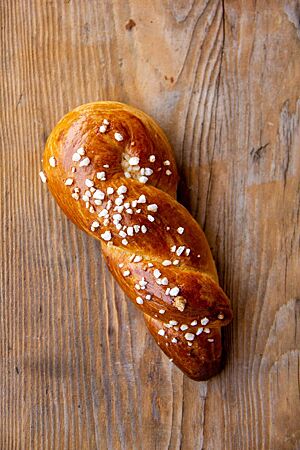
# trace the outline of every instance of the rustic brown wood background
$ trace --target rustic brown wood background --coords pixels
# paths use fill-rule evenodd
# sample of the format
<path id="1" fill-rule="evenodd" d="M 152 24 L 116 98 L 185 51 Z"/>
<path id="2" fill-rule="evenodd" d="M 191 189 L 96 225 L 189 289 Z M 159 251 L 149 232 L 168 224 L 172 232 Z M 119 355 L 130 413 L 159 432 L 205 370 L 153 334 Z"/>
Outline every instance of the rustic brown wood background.
<path id="1" fill-rule="evenodd" d="M 300 4 L 295 0 L 123 0 L 1 0 L 1 139 L 0 350 L 0 450 L 51 450 L 62 449 L 229 450 L 300 449 L 299 354 L 300 123 Z M 130 103 L 153 115 L 166 131 L 174 148 L 182 178 L 179 196 L 205 230 L 217 264 L 222 285 L 232 300 L 235 318 L 224 334 L 227 362 L 225 370 L 209 382 L 196 383 L 183 376 L 160 351 L 146 331 L 141 316 L 126 299 L 105 267 L 98 243 L 75 228 L 63 215 L 38 177 L 44 143 L 53 126 L 62 115 L 79 104 L 100 99 L 114 99 Z"/>

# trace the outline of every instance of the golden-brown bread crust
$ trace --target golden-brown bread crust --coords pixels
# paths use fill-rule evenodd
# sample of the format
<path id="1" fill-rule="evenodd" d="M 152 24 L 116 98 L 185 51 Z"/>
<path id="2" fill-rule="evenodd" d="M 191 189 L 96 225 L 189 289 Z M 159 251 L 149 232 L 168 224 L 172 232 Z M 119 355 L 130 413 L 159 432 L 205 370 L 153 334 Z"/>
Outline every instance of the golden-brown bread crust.
<path id="1" fill-rule="evenodd" d="M 188 376 L 195 381 L 205 381 L 218 373 L 222 367 L 222 351 L 221 332 L 220 328 L 210 328 L 209 334 L 203 332 L 194 339 L 192 347 L 187 346 L 189 341 L 183 339 L 178 339 L 178 333 L 173 327 L 167 328 L 164 336 L 157 334 L 161 326 L 160 321 L 145 314 L 145 322 L 150 332 L 160 347 L 171 360 L 178 367 Z M 191 327 L 192 331 L 196 332 L 196 327 Z M 178 340 L 175 344 L 171 342 L 174 339 Z"/>
<path id="2" fill-rule="evenodd" d="M 149 116 L 133 107 L 115 102 L 98 102 L 80 106 L 66 115 L 55 127 L 48 139 L 44 153 L 42 178 L 47 181 L 49 189 L 64 212 L 81 229 L 100 240 L 106 260 L 111 271 L 128 296 L 145 315 L 145 321 L 150 332 L 162 349 L 184 373 L 194 380 L 204 380 L 217 373 L 221 366 L 221 338 L 220 327 L 231 322 L 232 314 L 228 299 L 220 287 L 213 259 L 204 233 L 186 209 L 175 200 L 178 177 L 175 161 L 168 140 L 160 128 Z"/>

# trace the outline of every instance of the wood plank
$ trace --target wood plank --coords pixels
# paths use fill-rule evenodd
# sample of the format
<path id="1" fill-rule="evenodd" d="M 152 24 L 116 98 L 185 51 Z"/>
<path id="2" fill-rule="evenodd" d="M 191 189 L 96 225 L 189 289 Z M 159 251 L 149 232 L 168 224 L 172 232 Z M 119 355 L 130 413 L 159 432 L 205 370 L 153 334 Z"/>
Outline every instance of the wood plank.
<path id="1" fill-rule="evenodd" d="M 299 12 L 296 1 L 207 0 L 161 2 L 157 0 L 101 1 L 14 0 L 0 3 L 2 72 L 1 101 L 1 190 L 0 353 L 0 448 L 7 449 L 255 449 L 296 449 L 300 446 L 299 418 L 299 270 L 299 133 L 300 48 Z M 204 228 L 217 263 L 221 283 L 232 301 L 235 318 L 224 334 L 227 363 L 223 373 L 206 383 L 196 383 L 184 377 L 158 349 L 147 332 L 139 314 L 116 285 L 104 264 L 99 245 L 66 220 L 37 176 L 44 143 L 53 126 L 62 115 L 79 104 L 100 99 L 126 101 L 152 115 L 164 128 L 174 148 L 182 178 L 179 197 Z M 131 29 L 125 29 L 130 18 L 136 23 Z"/>

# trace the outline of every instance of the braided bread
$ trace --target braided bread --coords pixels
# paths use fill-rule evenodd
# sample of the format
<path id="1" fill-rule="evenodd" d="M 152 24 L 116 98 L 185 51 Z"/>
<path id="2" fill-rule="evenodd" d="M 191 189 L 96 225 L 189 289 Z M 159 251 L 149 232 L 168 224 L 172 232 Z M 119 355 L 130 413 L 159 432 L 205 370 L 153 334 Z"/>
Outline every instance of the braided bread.
<path id="1" fill-rule="evenodd" d="M 175 161 L 166 136 L 157 124 L 146 114 L 125 104 L 114 102 L 97 102 L 80 106 L 66 115 L 54 128 L 47 141 L 43 159 L 43 170 L 40 174 L 42 181 L 47 183 L 58 204 L 68 217 L 80 228 L 100 241 L 108 267 L 124 291 L 144 315 L 145 323 L 158 345 L 183 372 L 194 380 L 205 380 L 214 375 L 221 369 L 221 327 L 229 323 L 233 317 L 227 296 L 220 287 L 213 259 L 205 235 L 187 210 L 175 200 L 178 177 Z"/>

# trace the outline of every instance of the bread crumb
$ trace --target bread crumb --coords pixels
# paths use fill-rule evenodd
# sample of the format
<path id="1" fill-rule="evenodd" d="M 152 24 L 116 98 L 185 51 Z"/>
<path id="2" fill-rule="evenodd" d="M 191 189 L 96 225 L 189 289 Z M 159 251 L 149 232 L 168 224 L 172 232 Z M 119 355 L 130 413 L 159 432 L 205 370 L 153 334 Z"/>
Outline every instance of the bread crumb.
<path id="1" fill-rule="evenodd" d="M 130 19 L 126 24 L 125 26 L 126 30 L 130 31 L 132 31 L 130 30 L 136 26 L 136 24 L 134 20 Z"/>

